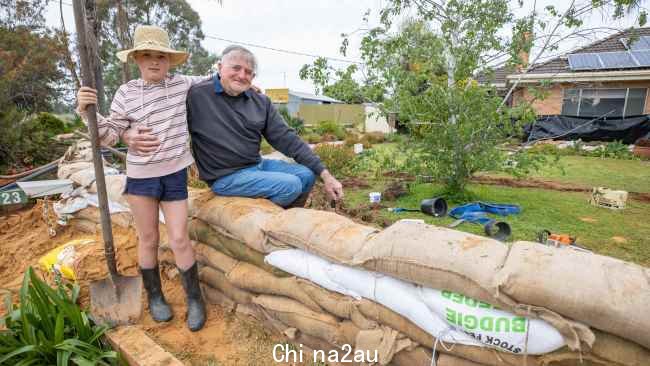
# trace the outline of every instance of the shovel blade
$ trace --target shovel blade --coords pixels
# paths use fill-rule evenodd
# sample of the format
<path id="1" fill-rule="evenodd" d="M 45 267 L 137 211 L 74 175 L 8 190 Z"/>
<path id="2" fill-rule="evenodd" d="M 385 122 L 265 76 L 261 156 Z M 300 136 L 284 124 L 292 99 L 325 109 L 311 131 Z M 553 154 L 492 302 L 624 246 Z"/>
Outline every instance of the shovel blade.
<path id="1" fill-rule="evenodd" d="M 139 319 L 141 315 L 142 309 L 141 295 L 142 291 L 142 280 L 140 276 L 117 276 L 90 283 L 91 313 L 94 318 L 95 322 L 108 324 L 111 327 L 136 323 Z"/>

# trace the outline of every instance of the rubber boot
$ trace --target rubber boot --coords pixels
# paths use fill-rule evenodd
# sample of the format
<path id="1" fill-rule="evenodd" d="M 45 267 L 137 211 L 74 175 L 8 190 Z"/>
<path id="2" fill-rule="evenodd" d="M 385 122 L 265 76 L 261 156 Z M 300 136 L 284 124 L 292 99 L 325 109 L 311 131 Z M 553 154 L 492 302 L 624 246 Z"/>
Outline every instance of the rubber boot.
<path id="1" fill-rule="evenodd" d="M 165 299 L 161 287 L 161 280 L 158 266 L 151 269 L 146 269 L 140 268 L 140 273 L 141 271 L 144 286 L 147 293 L 149 309 L 149 311 L 153 319 L 158 322 L 166 322 L 172 319 L 173 315 L 171 308 Z"/>
<path id="2" fill-rule="evenodd" d="M 310 192 L 305 192 L 307 193 L 303 193 L 299 196 L 290 204 L 286 208 L 286 209 L 293 208 L 302 208 L 304 207 L 309 196 Z"/>
<path id="3" fill-rule="evenodd" d="M 192 331 L 199 331 L 204 325 L 206 320 L 205 307 L 199 283 L 198 266 L 196 262 L 190 268 L 185 271 L 180 270 L 182 284 L 186 294 L 187 314 L 187 322 L 188 328 Z"/>

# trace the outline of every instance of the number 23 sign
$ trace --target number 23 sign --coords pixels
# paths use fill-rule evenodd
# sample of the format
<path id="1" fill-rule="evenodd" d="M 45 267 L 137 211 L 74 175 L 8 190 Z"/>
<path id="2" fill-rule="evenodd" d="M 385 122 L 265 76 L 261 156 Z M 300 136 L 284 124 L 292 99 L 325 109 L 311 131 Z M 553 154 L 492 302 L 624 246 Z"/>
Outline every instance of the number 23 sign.
<path id="1" fill-rule="evenodd" d="M 27 197 L 23 190 L 19 188 L 4 191 L 0 191 L 0 205 L 8 205 L 26 203 L 27 201 Z"/>

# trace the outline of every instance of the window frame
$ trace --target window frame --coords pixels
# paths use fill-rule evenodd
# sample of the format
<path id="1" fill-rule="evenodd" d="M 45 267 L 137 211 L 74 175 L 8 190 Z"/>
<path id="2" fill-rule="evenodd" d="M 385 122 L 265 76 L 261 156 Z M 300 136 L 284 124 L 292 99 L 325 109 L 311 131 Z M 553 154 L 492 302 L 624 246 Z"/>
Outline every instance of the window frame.
<path id="1" fill-rule="evenodd" d="M 585 117 L 580 115 L 583 96 L 583 90 L 625 90 L 625 95 L 622 118 L 627 118 L 627 111 L 629 94 L 631 89 L 640 89 L 645 90 L 645 97 L 643 98 L 642 113 L 646 110 L 646 106 L 648 94 L 648 87 L 629 87 L 625 88 L 619 87 L 620 88 L 610 87 L 586 88 L 572 88 L 562 88 L 562 104 L 561 109 L 564 109 L 564 105 L 568 90 L 578 90 L 578 101 L 577 112 L 576 116 L 581 117 Z"/>

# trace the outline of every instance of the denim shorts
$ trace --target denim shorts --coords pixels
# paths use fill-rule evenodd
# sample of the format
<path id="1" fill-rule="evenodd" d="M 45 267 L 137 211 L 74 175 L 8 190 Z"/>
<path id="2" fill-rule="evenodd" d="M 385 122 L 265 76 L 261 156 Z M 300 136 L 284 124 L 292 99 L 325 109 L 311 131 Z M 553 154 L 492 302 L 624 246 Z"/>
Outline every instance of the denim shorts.
<path id="1" fill-rule="evenodd" d="M 125 193 L 127 194 L 152 197 L 162 201 L 171 201 L 184 200 L 188 198 L 187 179 L 187 167 L 181 170 L 171 174 L 159 177 L 145 178 L 133 178 L 127 177 Z"/>

